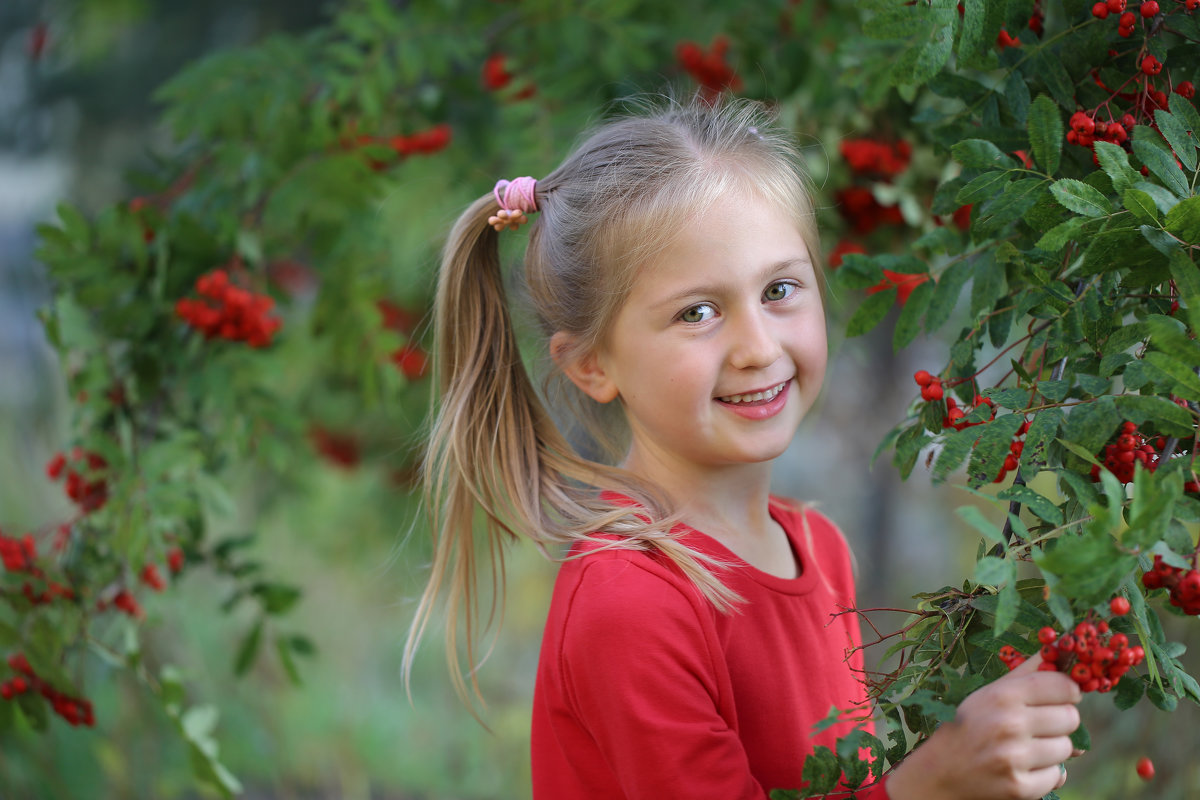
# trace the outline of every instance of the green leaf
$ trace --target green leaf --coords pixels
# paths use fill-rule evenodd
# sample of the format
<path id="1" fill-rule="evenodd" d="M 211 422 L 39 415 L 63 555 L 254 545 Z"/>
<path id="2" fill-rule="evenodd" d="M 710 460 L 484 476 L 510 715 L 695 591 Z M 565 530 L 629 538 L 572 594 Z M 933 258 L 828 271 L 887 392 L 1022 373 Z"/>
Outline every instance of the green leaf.
<path id="1" fill-rule="evenodd" d="M 931 478 L 935 485 L 944 481 L 951 471 L 956 469 L 971 450 L 977 435 L 974 428 L 965 428 L 949 435 L 943 440 L 942 449 L 934 463 Z"/>
<path id="2" fill-rule="evenodd" d="M 1200 115 L 1190 101 L 1176 92 L 1172 92 L 1169 96 L 1168 106 L 1170 112 L 1187 134 L 1192 143 L 1193 147 L 1198 146 L 1197 142 L 1200 137 Z"/>
<path id="3" fill-rule="evenodd" d="M 1153 351 L 1145 354 L 1144 360 L 1166 376 L 1173 382 L 1174 393 L 1189 400 L 1200 400 L 1200 378 L 1188 367 L 1164 353 Z"/>
<path id="4" fill-rule="evenodd" d="M 1044 95 L 1039 95 L 1030 106 L 1027 124 L 1034 160 L 1047 174 L 1053 175 L 1058 169 L 1064 134 L 1063 124 L 1058 106 L 1052 99 Z"/>
<path id="5" fill-rule="evenodd" d="M 237 676 L 244 675 L 252 665 L 257 657 L 260 647 L 263 621 L 261 617 L 242 639 L 235 658 L 234 671 Z"/>
<path id="6" fill-rule="evenodd" d="M 1169 266 L 1171 275 L 1176 284 L 1177 289 L 1186 307 L 1188 320 L 1192 331 L 1200 331 L 1200 270 L 1184 252 L 1175 252 L 1169 258 Z"/>
<path id="7" fill-rule="evenodd" d="M 959 299 L 962 288 L 973 272 L 971 263 L 961 260 L 955 262 L 945 269 L 938 278 L 934 290 L 925 318 L 925 328 L 928 333 L 933 334 L 948 321 Z"/>
<path id="8" fill-rule="evenodd" d="M 978 176 L 970 181 L 960 189 L 955 198 L 959 205 L 979 203 L 999 194 L 1010 179 L 1011 175 L 1010 171 L 991 171 Z"/>
<path id="9" fill-rule="evenodd" d="M 1026 435 L 1019 466 L 1020 474 L 1029 480 L 1047 464 L 1047 450 L 1049 443 L 1055 440 L 1064 414 L 1060 408 L 1048 408 L 1035 413 Z"/>
<path id="10" fill-rule="evenodd" d="M 1015 563 L 1008 559 L 987 555 L 977 561 L 974 573 L 974 579 L 978 584 L 997 587 L 1007 583 L 1016 583 L 1016 570 Z"/>
<path id="11" fill-rule="evenodd" d="M 1184 198 L 1190 196 L 1190 188 L 1186 177 L 1175 160 L 1175 156 L 1166 147 L 1159 136 L 1153 129 L 1140 125 L 1134 127 L 1132 146 L 1133 152 L 1153 174 L 1162 181 L 1163 186 L 1180 198 Z"/>
<path id="12" fill-rule="evenodd" d="M 1097 217 L 1112 214 L 1112 206 L 1108 199 L 1095 188 L 1081 181 L 1073 179 L 1060 179 L 1051 185 L 1050 190 L 1058 202 L 1069 210 L 1090 217 Z"/>
<path id="13" fill-rule="evenodd" d="M 1195 425 L 1195 420 L 1189 412 L 1165 398 L 1153 395 L 1120 395 L 1115 398 L 1115 404 L 1125 418 L 1140 425 L 1151 421 L 1159 431 L 1167 435 L 1182 436 L 1190 436 Z"/>
<path id="14" fill-rule="evenodd" d="M 964 0 L 963 6 L 964 10 L 962 28 L 958 46 L 958 58 L 962 67 L 968 69 L 988 69 L 994 67 L 997 60 L 995 52 L 995 41 L 1003 22 L 1003 5 L 989 0 Z"/>
<path id="15" fill-rule="evenodd" d="M 259 598 L 265 612 L 271 615 L 281 615 L 291 609 L 302 596 L 302 592 L 296 587 L 282 584 L 267 582 L 255 584 L 250 591 Z"/>
<path id="16" fill-rule="evenodd" d="M 1158 212 L 1157 207 L 1152 197 L 1144 191 L 1137 189 L 1130 188 L 1125 190 L 1122 196 L 1123 204 L 1131 213 L 1137 221 L 1154 225 L 1158 223 Z"/>
<path id="17" fill-rule="evenodd" d="M 1145 684 L 1141 679 L 1131 675 L 1122 679 L 1118 684 L 1113 697 L 1114 705 L 1120 710 L 1127 710 L 1133 707 L 1144 696 Z"/>
<path id="18" fill-rule="evenodd" d="M 996 544 L 1007 545 L 1001 528 L 990 520 L 975 506 L 964 506 L 956 509 L 956 514 L 981 534 L 989 541 Z M 983 581 L 989 583 L 990 581 Z"/>
<path id="19" fill-rule="evenodd" d="M 951 148 L 951 156 L 966 169 L 1004 169 L 1012 166 L 1012 159 L 991 142 L 983 139 L 968 139 L 955 143 Z"/>
<path id="20" fill-rule="evenodd" d="M 801 777 L 805 784 L 808 792 L 820 794 L 833 791 L 836 787 L 841 778 L 841 766 L 834 752 L 825 746 L 817 745 L 813 750 L 804 760 Z"/>
<path id="21" fill-rule="evenodd" d="M 912 343 L 916 336 L 920 332 L 922 318 L 928 309 L 934 293 L 934 287 L 931 282 L 925 281 L 914 288 L 902 308 L 894 329 L 893 340 L 893 349 L 897 352 Z"/>
<path id="22" fill-rule="evenodd" d="M 897 292 L 895 288 L 889 288 L 868 296 L 858 308 L 847 323 L 846 332 L 846 337 L 853 337 L 861 335 L 873 329 L 884 317 L 895 301 Z"/>
<path id="23" fill-rule="evenodd" d="M 1053 548 L 1040 552 L 1035 551 L 1034 560 L 1050 582 L 1053 577 L 1052 590 L 1072 598 L 1081 605 L 1093 605 L 1110 598 L 1119 586 L 1122 578 L 1137 565 L 1136 557 L 1125 553 L 1119 548 L 1107 530 L 1100 529 L 1090 533 L 1086 530 L 1078 536 L 1066 536 L 1055 539 Z"/>
<path id="24" fill-rule="evenodd" d="M 971 295 L 970 313 L 973 318 L 977 318 L 993 308 L 998 300 L 1008 294 L 1004 267 L 995 263 L 994 254 L 990 252 L 980 254 L 975 260 L 973 267 L 973 281 Z"/>
<path id="25" fill-rule="evenodd" d="M 1067 220 L 1055 226 L 1048 231 L 1037 241 L 1036 248 L 1057 254 L 1067 243 L 1078 238 L 1083 228 L 1087 224 L 1087 220 L 1073 215 Z"/>
<path id="26" fill-rule="evenodd" d="M 1116 192 L 1123 193 L 1135 182 L 1139 179 L 1138 173 L 1131 167 L 1125 150 L 1119 146 L 1105 141 L 1095 141 L 1094 146 L 1094 151 L 1101 167 L 1110 178 Z"/>
<path id="27" fill-rule="evenodd" d="M 1075 749 L 1086 751 L 1091 749 L 1091 744 L 1090 735 L 1082 721 L 1081 721 L 1078 728 L 1070 735 L 1071 742 Z"/>
<path id="28" fill-rule="evenodd" d="M 1200 243 L 1200 196 L 1193 196 L 1182 201 L 1167 213 L 1164 228 L 1184 241 L 1191 244 Z"/>
<path id="29" fill-rule="evenodd" d="M 999 601 L 993 626 L 993 634 L 999 636 L 1009 629 L 1016 619 L 1021 603 L 1014 581 L 1010 581 L 1001 588 L 998 595 Z"/>
<path id="30" fill-rule="evenodd" d="M 1105 444 L 1121 422 L 1120 415 L 1111 396 L 1105 396 L 1072 408 L 1063 425 L 1061 439 L 1065 445 L 1069 444 L 1078 447 L 1088 454 L 1095 454 Z"/>
<path id="31" fill-rule="evenodd" d="M 1159 109 L 1154 112 L 1154 118 L 1160 132 L 1179 159 L 1185 169 L 1190 170 L 1196 170 L 1196 150 L 1197 142 L 1194 132 L 1190 132 L 1185 125 L 1172 114 L 1164 110 Z"/>
<path id="32" fill-rule="evenodd" d="M 1044 81 L 1052 96 L 1059 106 L 1065 108 L 1074 108 L 1076 104 L 1074 95 L 1075 91 L 1075 83 L 1067 71 L 1060 53 L 1054 48 L 1042 47 L 1036 51 L 1033 60 L 1035 74 Z"/>
<path id="33" fill-rule="evenodd" d="M 997 494 L 997 499 L 1011 502 L 1015 501 L 1023 505 L 1041 519 L 1055 526 L 1063 524 L 1063 513 L 1055 503 L 1027 486 L 1015 485 Z"/>

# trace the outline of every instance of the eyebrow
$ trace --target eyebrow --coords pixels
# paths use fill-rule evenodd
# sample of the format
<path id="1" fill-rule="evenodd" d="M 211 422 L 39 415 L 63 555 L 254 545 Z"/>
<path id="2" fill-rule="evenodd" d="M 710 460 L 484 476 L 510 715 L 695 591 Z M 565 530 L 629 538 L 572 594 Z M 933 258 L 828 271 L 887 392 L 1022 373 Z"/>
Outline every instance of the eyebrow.
<path id="1" fill-rule="evenodd" d="M 712 296 L 720 294 L 727 288 L 728 284 L 708 284 L 691 286 L 665 297 L 654 303 L 655 307 L 675 305 L 695 296 Z M 807 257 L 798 257 L 779 261 L 769 266 L 760 273 L 759 281 L 764 281 L 776 275 L 800 267 L 811 266 L 811 259 Z"/>

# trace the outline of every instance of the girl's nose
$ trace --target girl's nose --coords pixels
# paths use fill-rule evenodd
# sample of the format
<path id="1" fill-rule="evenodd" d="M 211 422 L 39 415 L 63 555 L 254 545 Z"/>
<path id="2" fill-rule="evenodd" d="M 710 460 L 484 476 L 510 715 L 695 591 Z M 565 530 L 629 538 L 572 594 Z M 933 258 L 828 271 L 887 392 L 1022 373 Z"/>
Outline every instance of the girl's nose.
<path id="1" fill-rule="evenodd" d="M 769 366 L 781 357 L 783 350 L 772 326 L 764 313 L 757 309 L 742 316 L 741 324 L 735 326 L 731 333 L 733 337 L 730 359 L 732 366 L 741 369 L 761 368 Z"/>

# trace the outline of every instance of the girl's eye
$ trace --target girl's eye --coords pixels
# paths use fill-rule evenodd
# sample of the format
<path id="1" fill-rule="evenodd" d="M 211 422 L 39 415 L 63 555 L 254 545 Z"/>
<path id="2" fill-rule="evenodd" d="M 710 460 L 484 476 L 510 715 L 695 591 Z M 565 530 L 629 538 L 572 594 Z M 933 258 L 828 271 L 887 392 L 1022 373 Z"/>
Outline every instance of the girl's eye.
<path id="1" fill-rule="evenodd" d="M 769 301 L 778 301 L 783 300 L 791 296 L 798 288 L 794 283 L 786 281 L 782 281 L 771 284 L 764 293 L 764 298 Z"/>
<path id="2" fill-rule="evenodd" d="M 715 309 L 710 304 L 699 304 L 684 310 L 678 317 L 682 322 L 689 323 L 696 323 L 703 322 L 711 318 L 715 313 Z"/>

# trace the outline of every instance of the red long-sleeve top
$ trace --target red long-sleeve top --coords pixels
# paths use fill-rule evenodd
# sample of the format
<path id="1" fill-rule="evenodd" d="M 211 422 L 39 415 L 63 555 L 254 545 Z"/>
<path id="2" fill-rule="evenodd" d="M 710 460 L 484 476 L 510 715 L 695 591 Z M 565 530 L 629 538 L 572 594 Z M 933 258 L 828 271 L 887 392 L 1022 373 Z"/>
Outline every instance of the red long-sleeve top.
<path id="1" fill-rule="evenodd" d="M 846 543 L 837 528 L 821 514 L 773 501 L 770 512 L 786 531 L 802 573 L 795 579 L 781 579 L 750 566 L 714 539 L 691 528 L 683 529 L 686 543 L 733 566 L 719 576 L 745 600 L 730 614 L 719 612 L 673 565 L 653 553 L 616 549 L 593 552 L 563 563 L 559 573 L 544 634 L 535 689 L 532 729 L 533 792 L 535 800 L 595 800 L 687 798 L 691 800 L 764 800 L 773 788 L 800 788 L 803 759 L 817 745 L 830 746 L 854 727 L 846 721 L 813 735 L 813 724 L 826 717 L 831 707 L 866 706 L 865 691 L 851 670 L 861 666 L 861 655 L 844 655 L 861 641 L 855 614 L 831 615 L 854 604 L 853 575 Z M 882 780 L 855 793 L 862 800 L 888 800 Z"/>

